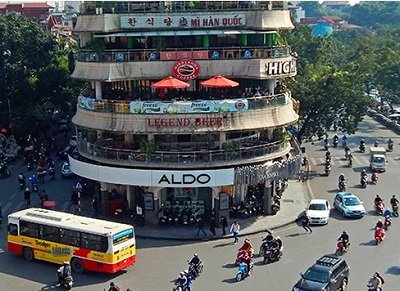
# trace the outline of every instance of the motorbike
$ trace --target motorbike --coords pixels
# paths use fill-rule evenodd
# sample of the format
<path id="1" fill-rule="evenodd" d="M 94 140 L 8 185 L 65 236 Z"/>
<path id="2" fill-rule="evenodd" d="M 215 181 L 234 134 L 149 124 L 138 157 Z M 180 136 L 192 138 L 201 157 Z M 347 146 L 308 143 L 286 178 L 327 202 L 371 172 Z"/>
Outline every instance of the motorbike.
<path id="1" fill-rule="evenodd" d="M 189 264 L 188 268 L 188 272 L 189 276 L 190 276 L 194 279 L 199 276 L 202 271 L 203 271 L 203 267 L 204 267 L 202 262 L 201 260 L 197 266 L 196 266 L 193 264 Z"/>
<path id="2" fill-rule="evenodd" d="M 337 246 L 335 254 L 336 256 L 340 256 L 347 252 L 350 246 L 350 242 L 341 240 L 338 240 L 337 242 Z"/>
<path id="3" fill-rule="evenodd" d="M 367 283 L 368 291 L 380 291 L 382 290 L 377 290 L 370 282 L 368 285 Z"/>
<path id="4" fill-rule="evenodd" d="M 359 149 L 360 153 L 364 153 L 365 151 L 365 144 L 360 144 Z"/>
<path id="5" fill-rule="evenodd" d="M 344 192 L 346 191 L 346 182 L 344 181 L 340 181 L 338 185 L 339 191 Z"/>
<path id="6" fill-rule="evenodd" d="M 349 156 L 348 159 L 348 167 L 352 167 L 353 162 L 353 158 Z"/>
<path id="7" fill-rule="evenodd" d="M 55 172 L 54 168 L 49 168 L 49 171 L 48 172 L 51 180 L 54 180 L 55 178 Z"/>
<path id="8" fill-rule="evenodd" d="M 389 143 L 388 146 L 388 151 L 391 152 L 393 151 L 393 143 Z"/>
<path id="9" fill-rule="evenodd" d="M 329 155 L 330 156 L 326 156 L 325 162 L 326 164 L 330 164 L 331 162 L 331 156 Z"/>
<path id="10" fill-rule="evenodd" d="M 32 191 L 34 192 L 38 192 L 39 190 L 38 185 L 37 184 L 33 184 L 32 187 Z"/>
<path id="11" fill-rule="evenodd" d="M 366 188 L 367 186 L 368 181 L 366 177 L 365 176 L 361 178 L 360 183 L 360 184 L 362 188 Z"/>
<path id="12" fill-rule="evenodd" d="M 57 276 L 60 282 L 62 287 L 63 287 L 67 290 L 70 290 L 72 288 L 73 284 L 73 280 L 72 276 L 70 276 L 63 278 L 61 272 L 62 272 L 59 268 L 57 271 Z"/>
<path id="13" fill-rule="evenodd" d="M 327 151 L 329 147 L 329 143 L 325 143 L 324 146 L 325 151 Z"/>
<path id="14" fill-rule="evenodd" d="M 24 179 L 18 179 L 19 181 L 20 190 L 23 190 L 25 188 L 26 184 L 26 180 Z"/>
<path id="15" fill-rule="evenodd" d="M 377 184 L 377 182 L 379 178 L 378 173 L 374 172 L 371 176 L 371 180 L 373 184 Z"/>
<path id="16" fill-rule="evenodd" d="M 252 270 L 253 268 L 252 264 L 249 269 L 246 263 L 243 262 L 239 264 L 236 276 L 236 281 L 238 282 L 246 278 Z"/>
<path id="17" fill-rule="evenodd" d="M 377 214 L 381 216 L 383 215 L 384 208 L 384 204 L 383 202 L 379 202 L 375 204 L 375 210 Z"/>
<path id="18" fill-rule="evenodd" d="M 387 232 L 388 229 L 390 225 L 391 227 L 392 220 L 389 216 L 386 216 L 384 222 L 384 227 Z"/>
<path id="19" fill-rule="evenodd" d="M 267 264 L 274 261 L 277 261 L 282 257 L 283 253 L 283 249 L 270 248 L 266 248 L 263 255 L 263 264 Z"/>
<path id="20" fill-rule="evenodd" d="M 232 206 L 231 213 L 232 218 L 247 218 L 251 215 L 250 214 L 248 210 L 245 206 L 244 203 L 240 203 L 242 204 Z"/>
<path id="21" fill-rule="evenodd" d="M 385 230 L 381 228 L 379 228 L 375 230 L 375 234 L 374 234 L 376 245 L 378 245 L 384 240 L 385 236 Z"/>
<path id="22" fill-rule="evenodd" d="M 326 165 L 325 168 L 325 175 L 328 176 L 330 175 L 331 169 L 330 165 Z"/>
<path id="23" fill-rule="evenodd" d="M 333 139 L 333 144 L 334 148 L 337 148 L 338 144 L 338 139 L 336 138 Z"/>

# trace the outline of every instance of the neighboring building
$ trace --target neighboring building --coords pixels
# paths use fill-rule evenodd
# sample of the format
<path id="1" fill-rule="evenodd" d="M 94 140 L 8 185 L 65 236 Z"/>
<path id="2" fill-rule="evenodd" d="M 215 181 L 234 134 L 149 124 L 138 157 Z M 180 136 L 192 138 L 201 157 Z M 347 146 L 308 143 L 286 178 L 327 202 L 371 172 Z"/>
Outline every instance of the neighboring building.
<path id="1" fill-rule="evenodd" d="M 273 7 L 270 1 L 214 1 L 116 2 L 109 5 L 92 2 L 84 2 L 74 30 L 80 37 L 80 49 L 72 78 L 86 81 L 88 86 L 78 98 L 77 112 L 71 121 L 78 127 L 78 154 L 70 157 L 71 168 L 77 175 L 99 182 L 103 210 L 109 213 L 126 206 L 133 211 L 137 205 L 143 208 L 146 221 L 155 224 L 161 205 L 165 214 L 184 210 L 209 216 L 213 209 L 217 217 L 222 214 L 227 216 L 231 205 L 246 201 L 254 194 L 263 205 L 265 214 L 274 214 L 273 199 L 278 179 L 298 172 L 299 160 L 299 148 L 288 135 L 286 128 L 296 124 L 298 120 L 298 104 L 284 85 L 284 78 L 296 76 L 296 60 L 289 46 L 277 44 L 277 31 L 293 29 L 289 11 Z M 150 88 L 152 84 L 171 75 L 190 84 L 188 89 L 155 90 Z M 200 86 L 202 82 L 217 75 L 222 75 L 239 83 L 236 88 L 207 88 Z"/>
<path id="2" fill-rule="evenodd" d="M 324 6 L 337 11 L 342 12 L 343 12 L 350 7 L 350 2 L 348 1 L 325 1 L 321 4 Z"/>
<path id="3" fill-rule="evenodd" d="M 299 21 L 302 24 L 312 25 L 312 34 L 315 36 L 322 36 L 329 35 L 338 30 L 355 29 L 359 28 L 359 26 L 349 24 L 339 16 L 323 16 L 319 17 L 309 17 L 303 18 Z"/>
<path id="4" fill-rule="evenodd" d="M 300 23 L 300 20 L 303 18 L 305 18 L 305 11 L 302 9 L 303 8 L 296 3 L 294 2 L 289 2 L 287 5 L 287 9 L 291 12 L 293 21 L 297 23 Z"/>
<path id="5" fill-rule="evenodd" d="M 46 21 L 50 11 L 50 10 L 54 8 L 46 3 L 36 3 L 29 2 L 25 3 L 0 3 L 0 14 L 16 13 L 21 14 L 27 17 L 36 19 L 37 23 L 42 23 Z"/>

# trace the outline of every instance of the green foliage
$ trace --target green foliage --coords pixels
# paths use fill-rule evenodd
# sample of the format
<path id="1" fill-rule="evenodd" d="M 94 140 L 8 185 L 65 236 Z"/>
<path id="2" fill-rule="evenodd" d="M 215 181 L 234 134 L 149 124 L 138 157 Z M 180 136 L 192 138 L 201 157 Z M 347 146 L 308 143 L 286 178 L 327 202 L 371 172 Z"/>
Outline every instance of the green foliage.
<path id="1" fill-rule="evenodd" d="M 32 126 L 32 122 L 26 117 L 41 118 L 35 115 L 33 108 L 39 107 L 46 103 L 52 103 L 58 109 L 68 109 L 77 97 L 69 94 L 76 93 L 81 84 L 70 80 L 67 55 L 71 47 L 62 46 L 42 27 L 32 20 L 16 14 L 0 15 L 0 123 L 8 124 L 7 103 L 10 99 L 13 123 L 23 126 Z"/>
<path id="2" fill-rule="evenodd" d="M 380 25 L 400 25 L 400 3 L 396 1 L 363 1 L 358 4 L 352 6 L 349 12 L 350 15 L 348 19 L 350 23 L 371 27 L 376 27 Z"/>
<path id="3" fill-rule="evenodd" d="M 152 155 L 157 151 L 159 150 L 159 145 L 153 141 L 143 140 L 141 140 L 140 143 L 140 151 L 145 154 L 150 156 L 151 155 Z"/>

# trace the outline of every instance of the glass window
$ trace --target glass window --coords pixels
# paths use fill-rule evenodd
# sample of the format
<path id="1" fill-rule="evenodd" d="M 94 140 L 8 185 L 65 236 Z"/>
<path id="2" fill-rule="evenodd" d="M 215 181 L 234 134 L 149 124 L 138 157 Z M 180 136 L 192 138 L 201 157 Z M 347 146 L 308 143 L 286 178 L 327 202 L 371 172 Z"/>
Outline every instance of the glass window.
<path id="1" fill-rule="evenodd" d="M 62 229 L 60 229 L 60 243 L 62 243 L 68 245 L 79 247 L 80 245 L 80 232 L 72 230 Z"/>
<path id="2" fill-rule="evenodd" d="M 20 235 L 31 237 L 38 238 L 38 224 L 24 221 L 21 220 L 20 223 Z"/>
<path id="3" fill-rule="evenodd" d="M 307 270 L 308 271 L 304 274 L 303 278 L 307 280 L 314 281 L 324 283 L 329 281 L 329 273 L 316 268 L 311 268 Z"/>
<path id="4" fill-rule="evenodd" d="M 118 233 L 113 236 L 113 245 L 116 245 L 126 241 L 133 238 L 133 229 L 129 229 Z"/>
<path id="5" fill-rule="evenodd" d="M 9 225 L 8 223 L 8 233 L 11 235 L 18 235 L 18 226 L 15 224 L 10 223 Z"/>
<path id="6" fill-rule="evenodd" d="M 108 248 L 107 237 L 103 236 L 86 233 L 81 233 L 81 247 L 92 250 L 103 252 L 107 251 Z"/>
<path id="7" fill-rule="evenodd" d="M 59 240 L 59 232 L 57 227 L 50 226 L 44 225 L 39 225 L 39 238 L 42 239 L 54 242 L 58 242 Z"/>

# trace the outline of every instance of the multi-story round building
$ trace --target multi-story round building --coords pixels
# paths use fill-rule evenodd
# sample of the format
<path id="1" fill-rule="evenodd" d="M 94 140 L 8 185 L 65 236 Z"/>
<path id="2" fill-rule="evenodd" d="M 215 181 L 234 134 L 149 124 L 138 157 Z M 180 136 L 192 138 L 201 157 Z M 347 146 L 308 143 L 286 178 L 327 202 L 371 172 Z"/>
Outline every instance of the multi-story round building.
<path id="1" fill-rule="evenodd" d="M 110 212 L 122 207 L 133 209 L 139 205 L 143 210 L 147 222 L 156 222 L 160 207 L 165 211 L 173 208 L 177 211 L 189 210 L 198 214 L 210 214 L 213 209 L 217 215 L 225 214 L 233 204 L 246 200 L 254 194 L 264 206 L 264 212 L 270 214 L 275 181 L 294 172 L 298 148 L 288 136 L 287 128 L 297 122 L 296 102 L 284 84 L 284 78 L 296 75 L 296 58 L 289 47 L 280 41 L 279 30 L 294 28 L 288 11 L 270 1 L 174 1 L 142 2 L 134 1 L 97 5 L 103 2 L 85 2 L 75 28 L 80 37 L 80 49 L 72 77 L 87 81 L 87 87 L 78 98 L 77 111 L 73 119 L 78 131 L 78 157 L 69 157 L 73 173 L 99 182 L 104 210 Z M 200 85 L 205 81 L 219 75 L 228 79 L 218 78 L 210 87 Z M 152 88 L 153 84 L 166 78 L 161 90 Z M 182 90 L 178 80 L 186 82 L 188 87 Z"/>

